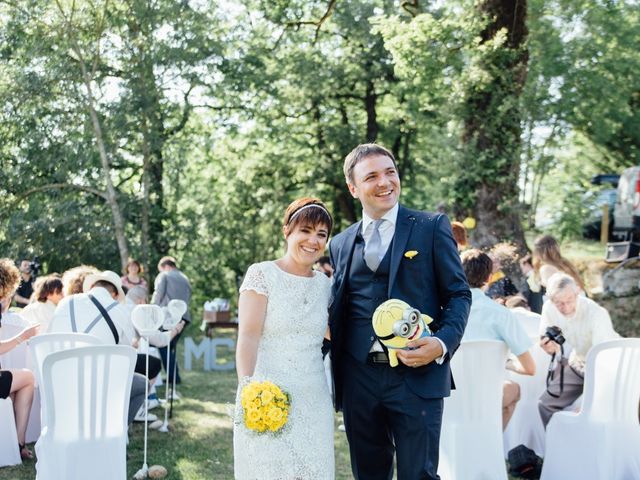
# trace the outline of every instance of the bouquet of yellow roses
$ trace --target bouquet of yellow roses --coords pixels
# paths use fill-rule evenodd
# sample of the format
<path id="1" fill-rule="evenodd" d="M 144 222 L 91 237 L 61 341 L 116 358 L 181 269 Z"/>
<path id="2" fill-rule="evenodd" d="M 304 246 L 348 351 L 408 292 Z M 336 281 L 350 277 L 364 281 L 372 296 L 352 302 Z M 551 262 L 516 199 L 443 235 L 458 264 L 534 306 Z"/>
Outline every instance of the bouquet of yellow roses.
<path id="1" fill-rule="evenodd" d="M 268 381 L 252 381 L 244 386 L 241 391 L 241 404 L 244 414 L 244 423 L 247 428 L 259 433 L 272 432 L 278 432 L 286 425 L 288 418 L 290 403 L 289 396 L 279 387 L 273 383 Z"/>

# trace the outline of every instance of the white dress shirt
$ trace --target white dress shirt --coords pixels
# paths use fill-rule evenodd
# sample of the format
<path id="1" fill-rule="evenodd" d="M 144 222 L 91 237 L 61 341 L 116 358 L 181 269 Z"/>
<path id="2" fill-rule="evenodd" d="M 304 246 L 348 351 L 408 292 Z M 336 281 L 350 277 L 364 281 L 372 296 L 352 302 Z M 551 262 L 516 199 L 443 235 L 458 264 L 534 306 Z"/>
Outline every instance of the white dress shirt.
<path id="1" fill-rule="evenodd" d="M 56 332 L 72 332 L 70 302 L 74 298 L 74 312 L 78 332 L 83 332 L 96 317 L 101 317 L 100 312 L 90 299 L 87 293 L 82 293 L 63 298 L 57 306 L 48 331 L 51 333 Z M 130 320 L 130 314 L 123 304 L 118 304 L 107 311 L 115 326 L 119 336 L 119 344 L 130 346 L 135 335 L 135 331 Z M 102 317 L 88 333 L 101 339 L 106 344 L 115 344 L 114 337 L 106 321 Z M 115 301 L 106 289 L 99 287 L 94 287 L 89 291 L 105 309 Z"/>
<path id="2" fill-rule="evenodd" d="M 573 349 L 569 357 L 569 363 L 584 366 L 589 349 L 593 346 L 608 340 L 619 338 L 619 334 L 614 330 L 608 311 L 589 298 L 579 295 L 577 299 L 576 311 L 573 316 L 569 317 L 564 316 L 551 301 L 545 302 L 542 310 L 539 334 L 543 336 L 549 326 L 556 326 L 560 328 L 567 342 L 571 344 Z"/>
<path id="3" fill-rule="evenodd" d="M 399 207 L 398 203 L 382 217 L 385 221 L 380 224 L 379 228 L 380 238 L 381 236 L 380 261 L 384 257 L 392 241 L 395 231 Z M 362 235 L 366 246 L 374 233 L 374 226 L 373 224 L 375 220 L 371 218 L 363 211 L 362 216 Z"/>

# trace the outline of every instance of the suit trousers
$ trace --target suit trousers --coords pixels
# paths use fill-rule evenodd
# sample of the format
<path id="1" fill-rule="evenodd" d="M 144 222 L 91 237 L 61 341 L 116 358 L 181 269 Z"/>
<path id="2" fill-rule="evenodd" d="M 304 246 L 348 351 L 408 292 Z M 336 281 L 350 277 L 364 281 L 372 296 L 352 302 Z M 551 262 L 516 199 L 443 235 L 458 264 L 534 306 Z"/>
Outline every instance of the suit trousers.
<path id="1" fill-rule="evenodd" d="M 169 383 L 173 381 L 174 370 L 175 370 L 176 384 L 180 384 L 181 380 L 178 365 L 176 361 L 177 348 L 177 344 L 182 334 L 182 331 L 173 338 L 168 346 L 157 348 L 160 354 L 161 360 L 167 374 Z M 169 359 L 169 365 L 167 365 L 167 348 L 171 348 L 171 355 Z"/>
<path id="2" fill-rule="evenodd" d="M 138 411 L 145 401 L 146 400 L 145 391 L 148 380 L 144 375 L 138 373 L 134 373 L 132 383 L 130 394 L 130 398 L 128 414 L 128 424 L 130 425 L 133 421 Z"/>
<path id="3" fill-rule="evenodd" d="M 393 464 L 394 450 L 397 458 L 397 480 L 427 480 L 438 479 L 437 473 L 439 450 L 439 442 L 443 408 L 443 398 L 425 399 L 413 393 L 407 384 L 407 370 L 401 366 L 393 368 L 386 364 L 364 364 L 345 353 L 343 369 L 343 410 L 346 432 L 349 443 L 353 476 L 357 480 L 391 480 L 393 476 Z"/>

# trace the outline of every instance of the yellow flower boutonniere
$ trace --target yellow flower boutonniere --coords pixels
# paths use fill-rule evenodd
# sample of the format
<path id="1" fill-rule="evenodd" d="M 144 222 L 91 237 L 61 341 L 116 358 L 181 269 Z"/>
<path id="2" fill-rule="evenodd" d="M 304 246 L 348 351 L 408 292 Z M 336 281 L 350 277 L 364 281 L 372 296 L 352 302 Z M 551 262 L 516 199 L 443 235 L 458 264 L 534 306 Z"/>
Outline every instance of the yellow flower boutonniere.
<path id="1" fill-rule="evenodd" d="M 412 259 L 416 256 L 417 256 L 419 252 L 415 250 L 411 250 L 404 253 L 404 257 L 409 258 L 407 259 Z"/>

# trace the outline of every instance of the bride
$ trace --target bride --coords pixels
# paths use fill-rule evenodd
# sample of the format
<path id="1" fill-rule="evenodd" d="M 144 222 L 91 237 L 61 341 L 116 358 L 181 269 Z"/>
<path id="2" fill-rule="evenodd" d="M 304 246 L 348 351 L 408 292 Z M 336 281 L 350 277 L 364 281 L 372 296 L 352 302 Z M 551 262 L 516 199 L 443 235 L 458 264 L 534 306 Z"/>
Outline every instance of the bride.
<path id="1" fill-rule="evenodd" d="M 330 295 L 330 280 L 322 273 L 311 270 L 314 263 L 323 253 L 332 227 L 332 217 L 322 202 L 314 198 L 301 198 L 291 203 L 285 213 L 283 224 L 286 252 L 282 258 L 250 265 L 240 290 L 239 305 L 239 329 L 236 353 L 236 365 L 240 389 L 250 380 L 269 380 L 288 393 L 290 398 L 289 420 L 283 430 L 276 433 L 258 434 L 247 429 L 242 422 L 239 395 L 236 402 L 236 420 L 234 424 L 234 470 L 236 480 L 330 480 L 334 478 L 334 458 L 333 439 L 334 425 L 332 404 L 325 375 L 321 351 L 322 342 L 328 326 L 328 307 Z"/>

